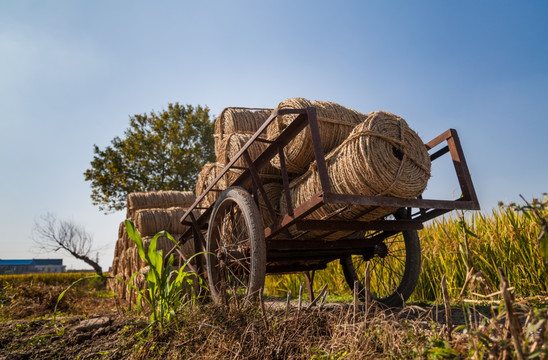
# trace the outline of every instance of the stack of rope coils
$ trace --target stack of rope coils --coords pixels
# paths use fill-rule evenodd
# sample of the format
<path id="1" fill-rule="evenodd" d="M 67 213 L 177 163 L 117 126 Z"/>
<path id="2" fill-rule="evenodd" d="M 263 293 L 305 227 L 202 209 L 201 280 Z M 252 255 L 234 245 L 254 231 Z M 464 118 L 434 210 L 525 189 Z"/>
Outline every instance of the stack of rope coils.
<path id="1" fill-rule="evenodd" d="M 358 112 L 335 103 L 323 101 L 310 101 L 303 98 L 294 98 L 283 101 L 278 105 L 278 109 L 299 109 L 312 106 L 316 107 L 316 114 L 318 122 L 323 150 L 326 154 L 343 142 L 348 136 L 354 127 L 365 120 L 366 116 Z M 289 142 L 289 143 L 284 149 L 285 159 L 287 171 L 292 173 L 299 174 L 306 172 L 310 164 L 315 159 L 312 143 L 312 139 L 309 126 L 308 126 Z M 278 116 L 268 128 L 267 132 L 268 140 L 275 140 L 279 135 L 298 115 L 288 115 Z M 280 161 L 278 155 L 272 159 L 272 165 L 277 168 L 280 168 Z"/>
<path id="2" fill-rule="evenodd" d="M 177 240 L 187 227 L 179 223 L 180 219 L 188 207 L 192 205 L 195 200 L 194 192 L 185 191 L 157 191 L 153 192 L 141 192 L 129 194 L 127 198 L 127 217 L 133 221 L 143 240 L 146 252 L 153 236 L 161 231 L 167 231 Z M 118 277 L 129 283 L 133 274 L 148 271 L 146 265 L 139 256 L 136 244 L 128 236 L 124 222 L 122 222 L 119 228 L 114 257 L 111 269 L 111 276 Z M 127 285 L 117 280 L 108 280 L 108 288 L 116 293 L 122 298 L 135 301 L 137 296 L 129 297 Z M 157 249 L 162 250 L 164 255 L 173 248 L 173 243 L 167 237 L 163 236 L 157 239 Z M 186 242 L 181 249 L 185 257 L 191 257 L 194 253 L 193 242 Z M 144 277 L 138 275 L 134 280 L 134 285 L 143 286 Z"/>
<path id="3" fill-rule="evenodd" d="M 204 166 L 198 177 L 195 190 L 196 197 L 200 196 L 204 191 L 221 172 L 226 165 L 243 147 L 271 114 L 272 110 L 268 109 L 255 109 L 230 107 L 223 110 L 215 122 L 215 130 L 214 137 L 215 143 L 216 163 L 209 163 Z M 214 204 L 221 191 L 226 189 L 243 171 L 242 169 L 230 169 L 206 196 L 199 207 L 208 207 Z M 264 184 L 272 182 L 281 182 L 280 171 L 268 164 L 258 172 Z M 264 150 L 267 146 L 265 142 L 255 141 L 248 149 L 251 160 L 255 160 Z M 246 168 L 248 164 L 242 155 L 233 165 L 239 168 Z M 251 183 L 246 190 L 251 191 Z M 266 134 L 262 134 L 261 138 L 266 138 Z"/>
<path id="4" fill-rule="evenodd" d="M 402 118 L 388 112 L 377 111 L 369 114 L 365 121 L 357 125 L 340 145 L 327 154 L 326 159 L 329 179 L 334 193 L 374 196 L 382 195 L 408 199 L 415 198 L 423 192 L 430 176 L 430 158 L 425 146 L 419 137 Z M 364 206 L 328 204 L 309 215 L 309 219 L 344 219 L 375 220 L 392 213 L 396 210 L 390 207 L 370 208 Z M 293 206 L 297 207 L 322 189 L 316 164 L 312 163 L 307 172 L 290 183 L 290 190 Z M 285 197 L 281 197 L 280 207 L 282 214 L 287 212 Z M 340 234 L 331 237 L 332 240 L 338 238 Z M 309 237 L 315 237 L 316 233 L 311 233 Z"/>

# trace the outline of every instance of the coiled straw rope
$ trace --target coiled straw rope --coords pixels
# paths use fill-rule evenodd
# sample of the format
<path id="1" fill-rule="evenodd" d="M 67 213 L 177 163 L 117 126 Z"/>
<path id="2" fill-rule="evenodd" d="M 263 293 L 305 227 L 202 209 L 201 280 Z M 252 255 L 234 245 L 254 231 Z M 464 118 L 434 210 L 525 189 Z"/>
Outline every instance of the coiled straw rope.
<path id="1" fill-rule="evenodd" d="M 187 208 L 192 205 L 196 198 L 192 191 L 181 191 L 166 190 L 162 191 L 136 192 L 128 194 L 127 199 L 127 212 L 126 217 L 133 219 L 136 211 L 141 209 L 160 208 L 180 207 Z"/>
<path id="2" fill-rule="evenodd" d="M 215 151 L 216 155 L 220 154 L 224 138 L 232 133 L 249 134 L 249 135 L 254 134 L 270 115 L 272 111 L 271 109 L 255 109 L 235 107 L 229 107 L 224 109 L 215 121 L 214 137 L 215 145 Z"/>
<path id="3" fill-rule="evenodd" d="M 356 111 L 332 102 L 322 101 L 312 101 L 302 98 L 293 98 L 283 101 L 278 105 L 278 109 L 301 109 L 312 106 L 316 107 L 316 113 L 320 131 L 320 135 L 324 152 L 327 153 L 344 141 L 356 125 L 365 120 L 366 116 Z M 301 174 L 305 172 L 310 164 L 315 158 L 313 150 L 310 129 L 307 125 L 295 138 L 294 137 L 284 149 L 287 171 L 294 173 Z M 296 115 L 283 115 L 276 118 L 267 129 L 267 137 L 271 140 L 277 138 L 282 131 L 298 116 Z M 278 155 L 271 160 L 273 167 L 280 168 L 280 161 Z"/>
<path id="4" fill-rule="evenodd" d="M 166 231 L 172 234 L 181 234 L 187 230 L 188 226 L 180 224 L 180 220 L 186 211 L 184 208 L 171 208 L 167 209 L 142 209 L 137 211 L 135 215 L 135 227 L 143 237 L 146 236 L 153 236 L 160 231 Z"/>
<path id="5" fill-rule="evenodd" d="M 368 196 L 381 195 L 402 198 L 415 198 L 423 192 L 430 176 L 430 158 L 425 146 L 419 137 L 402 118 L 388 112 L 378 111 L 370 114 L 364 122 L 356 126 L 346 140 L 326 156 L 327 167 L 333 193 L 356 194 Z M 396 209 L 390 208 L 371 208 L 355 205 L 328 204 L 311 214 L 310 219 L 347 219 L 374 220 L 392 213 Z M 305 174 L 290 183 L 291 197 L 295 208 L 315 195 L 322 190 L 316 165 L 314 162 Z M 285 197 L 281 197 L 280 207 L 282 214 L 287 212 Z"/>
<path id="6" fill-rule="evenodd" d="M 239 133 L 230 133 L 224 139 L 222 145 L 219 149 L 219 153 L 217 156 L 217 162 L 224 164 L 227 164 L 242 148 L 249 140 L 252 135 Z M 248 153 L 253 161 L 265 150 L 268 145 L 265 143 L 258 141 L 254 141 L 248 148 Z M 280 175 L 280 171 L 269 164 L 261 169 L 260 174 Z M 234 166 L 245 167 L 249 167 L 243 156 L 242 156 L 235 162 Z"/>
<path id="7" fill-rule="evenodd" d="M 129 193 L 127 199 L 127 217 L 133 220 L 136 228 L 142 236 L 145 242 L 158 232 L 166 230 L 176 238 L 187 229 L 187 226 L 180 224 L 179 220 L 186 210 L 195 200 L 194 192 L 187 191 L 152 191 L 146 192 Z M 115 247 L 115 252 L 110 272 L 112 276 L 117 277 L 129 282 L 133 274 L 146 265 L 139 256 L 136 244 L 128 236 L 124 221 L 119 225 L 118 238 Z M 111 279 L 107 283 L 108 289 L 115 292 L 123 299 L 136 300 L 136 295 L 129 296 L 127 286 L 120 281 Z M 164 237 L 160 237 L 158 249 L 164 250 L 164 254 L 174 246 Z M 183 253 L 189 249 L 183 247 Z"/>
<path id="8" fill-rule="evenodd" d="M 195 191 L 196 197 L 199 197 L 204 191 L 222 171 L 225 166 L 223 163 L 215 162 L 217 163 L 208 163 L 203 166 L 202 169 L 198 175 L 197 181 L 195 187 Z M 227 172 L 205 196 L 199 205 L 202 207 L 207 207 L 215 203 L 222 190 L 225 190 L 244 170 L 230 169 Z"/>
<path id="9" fill-rule="evenodd" d="M 272 182 L 264 185 L 264 189 L 266 193 L 268 199 L 277 217 L 280 215 L 280 199 L 282 195 L 283 187 L 282 183 Z M 262 222 L 264 228 L 269 227 L 273 225 L 273 222 L 270 213 L 262 195 L 259 194 L 259 199 L 258 204 Z"/>

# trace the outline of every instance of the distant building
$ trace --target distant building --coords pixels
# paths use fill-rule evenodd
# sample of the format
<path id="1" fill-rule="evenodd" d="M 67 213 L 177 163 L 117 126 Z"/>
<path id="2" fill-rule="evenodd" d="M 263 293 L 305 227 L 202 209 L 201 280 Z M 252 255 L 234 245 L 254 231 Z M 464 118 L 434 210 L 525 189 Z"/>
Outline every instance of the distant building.
<path id="1" fill-rule="evenodd" d="M 18 259 L 4 260 L 0 259 L 0 274 L 18 274 L 41 273 L 54 273 L 65 272 L 65 266 L 62 259 Z"/>

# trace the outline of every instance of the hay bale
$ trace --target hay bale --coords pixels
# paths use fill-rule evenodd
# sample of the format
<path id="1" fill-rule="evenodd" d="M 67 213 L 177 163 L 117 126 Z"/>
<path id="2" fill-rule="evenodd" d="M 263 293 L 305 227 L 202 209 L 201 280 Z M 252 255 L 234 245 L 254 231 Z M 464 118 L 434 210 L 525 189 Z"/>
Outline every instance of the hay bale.
<path id="1" fill-rule="evenodd" d="M 251 134 L 255 133 L 270 115 L 272 111 L 271 109 L 255 109 L 234 107 L 230 107 L 224 109 L 215 121 L 214 137 L 215 143 L 215 153 L 219 155 L 219 150 L 225 137 L 230 134 L 234 133 Z"/>
<path id="2" fill-rule="evenodd" d="M 264 189 L 276 215 L 279 216 L 280 214 L 280 199 L 282 195 L 283 190 L 283 186 L 281 183 L 272 182 L 263 185 Z M 265 202 L 261 194 L 259 194 L 259 209 L 263 226 L 264 228 L 269 227 L 273 225 L 272 219 Z"/>
<path id="3" fill-rule="evenodd" d="M 231 133 L 226 136 L 222 142 L 217 157 L 217 162 L 226 165 L 242 148 L 249 140 L 252 136 L 251 134 L 235 133 Z M 259 157 L 269 144 L 258 141 L 254 141 L 248 148 L 248 153 L 253 161 Z M 273 178 L 280 178 L 280 171 L 269 164 L 268 164 L 258 173 L 268 175 L 277 175 Z M 248 164 L 242 155 L 234 164 L 235 166 L 242 167 L 248 167 Z"/>
<path id="4" fill-rule="evenodd" d="M 278 105 L 278 109 L 300 109 L 312 106 L 316 107 L 322 145 L 325 154 L 339 145 L 345 140 L 356 125 L 365 120 L 366 116 L 354 110 L 347 108 L 335 103 L 323 101 L 312 101 L 302 98 L 294 98 L 283 101 Z M 310 128 L 307 126 L 294 138 L 284 148 L 287 170 L 293 173 L 301 174 L 305 172 L 310 164 L 315 159 L 312 143 Z M 276 118 L 267 129 L 267 139 L 274 140 L 298 115 L 283 115 Z M 280 161 L 278 155 L 271 160 L 273 167 L 280 168 Z"/>
<path id="5" fill-rule="evenodd" d="M 164 190 L 162 191 L 138 192 L 128 194 L 127 201 L 127 213 L 126 218 L 130 218 L 133 219 L 136 211 L 142 209 L 155 208 L 155 209 L 176 207 L 187 208 L 193 204 L 195 200 L 195 194 L 191 191 L 180 191 Z"/>
<path id="6" fill-rule="evenodd" d="M 185 225 L 181 225 L 180 220 L 186 211 L 184 208 L 171 208 L 167 209 L 142 209 L 135 212 L 135 226 L 141 235 L 142 237 L 147 236 L 152 236 L 161 231 L 168 231 L 170 234 L 183 233 L 189 228 Z"/>
<path id="7" fill-rule="evenodd" d="M 430 174 L 430 158 L 425 146 L 419 137 L 402 118 L 384 111 L 378 111 L 370 114 L 366 121 L 356 126 L 346 140 L 326 157 L 328 173 L 332 186 L 332 192 L 370 196 L 380 195 L 411 199 L 420 195 L 426 187 Z M 396 210 L 392 208 L 377 208 L 365 215 L 359 216 L 372 209 L 366 206 L 327 204 L 310 215 L 310 219 L 346 219 L 375 220 L 391 213 Z M 315 162 L 306 173 L 289 184 L 293 206 L 298 206 L 322 190 Z M 282 213 L 287 213 L 285 197 L 281 197 L 280 206 Z"/>

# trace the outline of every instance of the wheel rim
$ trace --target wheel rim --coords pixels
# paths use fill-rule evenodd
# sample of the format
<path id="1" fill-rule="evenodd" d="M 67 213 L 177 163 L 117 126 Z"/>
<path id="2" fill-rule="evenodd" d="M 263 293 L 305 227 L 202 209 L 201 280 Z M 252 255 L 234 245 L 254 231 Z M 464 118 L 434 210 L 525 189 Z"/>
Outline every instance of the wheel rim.
<path id="1" fill-rule="evenodd" d="M 245 215 L 242 210 L 234 200 L 229 198 L 222 201 L 219 205 L 212 222 L 209 224 L 214 224 L 211 230 L 211 240 L 209 243 L 208 254 L 211 266 L 208 270 L 214 288 L 211 290 L 217 298 L 227 299 L 231 297 L 242 298 L 247 297 L 248 293 L 248 288 L 252 274 L 251 269 L 251 245 L 249 229 Z"/>
<path id="2" fill-rule="evenodd" d="M 372 249 L 362 255 L 352 255 L 352 265 L 354 269 L 356 277 L 359 281 L 363 292 L 363 287 L 367 263 L 369 263 L 370 285 L 370 292 L 372 297 L 377 300 L 381 301 L 390 297 L 391 295 L 401 293 L 400 289 L 405 276 L 407 256 L 407 251 L 404 237 L 401 232 L 385 239 L 382 244 L 377 245 Z"/>

